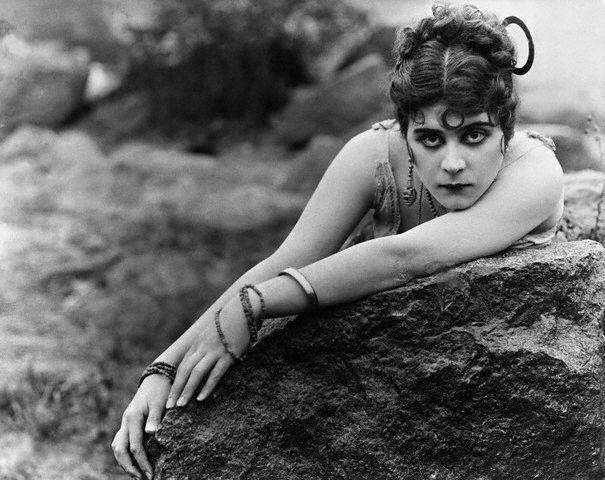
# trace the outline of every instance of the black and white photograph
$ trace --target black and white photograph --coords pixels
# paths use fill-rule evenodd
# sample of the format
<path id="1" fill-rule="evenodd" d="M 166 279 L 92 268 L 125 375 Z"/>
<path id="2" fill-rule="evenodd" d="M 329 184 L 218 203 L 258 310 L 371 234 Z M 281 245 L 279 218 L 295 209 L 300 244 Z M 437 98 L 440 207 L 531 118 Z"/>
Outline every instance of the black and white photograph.
<path id="1" fill-rule="evenodd" d="M 605 0 L 0 0 L 0 480 L 605 480 Z"/>

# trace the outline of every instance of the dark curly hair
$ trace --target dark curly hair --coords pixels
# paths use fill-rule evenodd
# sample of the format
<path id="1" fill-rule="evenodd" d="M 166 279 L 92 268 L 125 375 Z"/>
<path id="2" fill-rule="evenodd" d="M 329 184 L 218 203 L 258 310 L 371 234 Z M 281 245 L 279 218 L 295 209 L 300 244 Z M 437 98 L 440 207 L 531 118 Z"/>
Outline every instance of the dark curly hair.
<path id="1" fill-rule="evenodd" d="M 513 137 L 518 97 L 513 86 L 512 69 L 516 63 L 516 49 L 504 27 L 495 15 L 484 13 L 473 5 L 454 6 L 437 2 L 432 8 L 433 17 L 424 18 L 413 28 L 407 27 L 399 30 L 394 48 L 396 64 L 390 80 L 390 96 L 395 106 L 395 114 L 401 126 L 401 132 L 405 135 L 410 117 L 415 118 L 420 108 L 442 102 L 450 109 L 463 115 L 487 112 L 491 119 L 501 127 L 506 143 Z"/>

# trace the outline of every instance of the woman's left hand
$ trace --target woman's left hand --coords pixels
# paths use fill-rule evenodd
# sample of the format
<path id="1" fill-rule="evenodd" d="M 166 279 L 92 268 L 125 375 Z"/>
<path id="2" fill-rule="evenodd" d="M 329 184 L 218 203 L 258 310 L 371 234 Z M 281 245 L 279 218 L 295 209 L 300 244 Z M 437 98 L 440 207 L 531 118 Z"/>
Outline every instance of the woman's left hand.
<path id="1" fill-rule="evenodd" d="M 175 406 L 184 406 L 191 398 L 202 381 L 207 376 L 204 385 L 197 397 L 198 402 L 208 397 L 224 374 L 235 361 L 227 351 L 221 342 L 215 325 L 214 312 L 207 312 L 197 320 L 193 327 L 199 332 L 184 356 L 178 367 L 176 376 L 168 397 L 166 408 L 171 408 Z M 242 308 L 237 298 L 233 298 L 223 306 L 219 318 L 224 337 L 231 351 L 239 357 L 244 353 L 250 340 L 247 324 Z"/>

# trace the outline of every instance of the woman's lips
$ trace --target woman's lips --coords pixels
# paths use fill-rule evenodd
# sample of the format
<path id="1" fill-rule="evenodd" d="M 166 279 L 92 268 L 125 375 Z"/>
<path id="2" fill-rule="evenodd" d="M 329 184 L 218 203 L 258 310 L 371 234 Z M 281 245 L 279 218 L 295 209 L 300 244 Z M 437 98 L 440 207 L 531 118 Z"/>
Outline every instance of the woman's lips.
<path id="1" fill-rule="evenodd" d="M 472 184 L 466 183 L 452 183 L 448 184 L 441 184 L 440 187 L 446 189 L 447 191 L 454 192 L 459 192 L 463 190 L 464 188 L 472 186 Z"/>

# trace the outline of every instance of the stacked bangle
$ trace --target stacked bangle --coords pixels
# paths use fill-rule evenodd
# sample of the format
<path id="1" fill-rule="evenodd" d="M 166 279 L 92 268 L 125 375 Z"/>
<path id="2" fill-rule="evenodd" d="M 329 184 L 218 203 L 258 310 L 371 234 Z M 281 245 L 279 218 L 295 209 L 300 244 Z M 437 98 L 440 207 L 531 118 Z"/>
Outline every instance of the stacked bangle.
<path id="1" fill-rule="evenodd" d="M 222 308 L 219 308 L 215 314 L 215 325 L 219 338 L 225 349 L 233 359 L 237 362 L 241 362 L 245 357 L 245 353 L 240 357 L 234 354 L 230 349 L 228 344 L 226 340 L 220 324 L 220 319 L 219 319 Z"/>
<path id="2" fill-rule="evenodd" d="M 247 323 L 250 336 L 250 344 L 256 341 L 258 329 L 254 318 L 254 314 L 251 302 L 249 297 L 247 285 L 240 289 L 239 293 L 239 297 L 241 305 L 245 315 Z"/>
<path id="3" fill-rule="evenodd" d="M 263 295 L 261 293 L 258 288 L 251 284 L 246 284 L 240 289 L 239 294 L 240 302 L 246 318 L 250 335 L 250 343 L 254 343 L 257 339 L 258 331 L 262 326 L 262 320 L 266 313 L 266 309 Z M 260 300 L 261 310 L 260 315 L 255 320 L 254 316 L 254 312 L 248 291 L 249 289 L 253 290 L 258 295 Z"/>
<path id="4" fill-rule="evenodd" d="M 158 374 L 163 375 L 169 378 L 171 384 L 173 383 L 176 375 L 177 370 L 176 367 L 168 363 L 159 361 L 161 362 L 155 362 L 146 367 L 139 379 L 138 385 L 137 389 L 140 386 L 145 378 L 153 374 Z"/>
<path id="5" fill-rule="evenodd" d="M 311 308 L 318 308 L 319 304 L 317 296 L 312 286 L 302 273 L 295 268 L 289 267 L 280 272 L 278 276 L 286 275 L 290 277 L 298 283 L 304 291 L 311 306 Z"/>
<path id="6" fill-rule="evenodd" d="M 247 284 L 244 288 L 248 289 L 252 289 L 258 296 L 260 301 L 260 307 L 261 311 L 259 316 L 256 320 L 256 325 L 257 329 L 260 329 L 262 325 L 262 322 L 266 315 L 266 307 L 264 298 L 261 292 L 256 286 L 251 284 Z"/>

